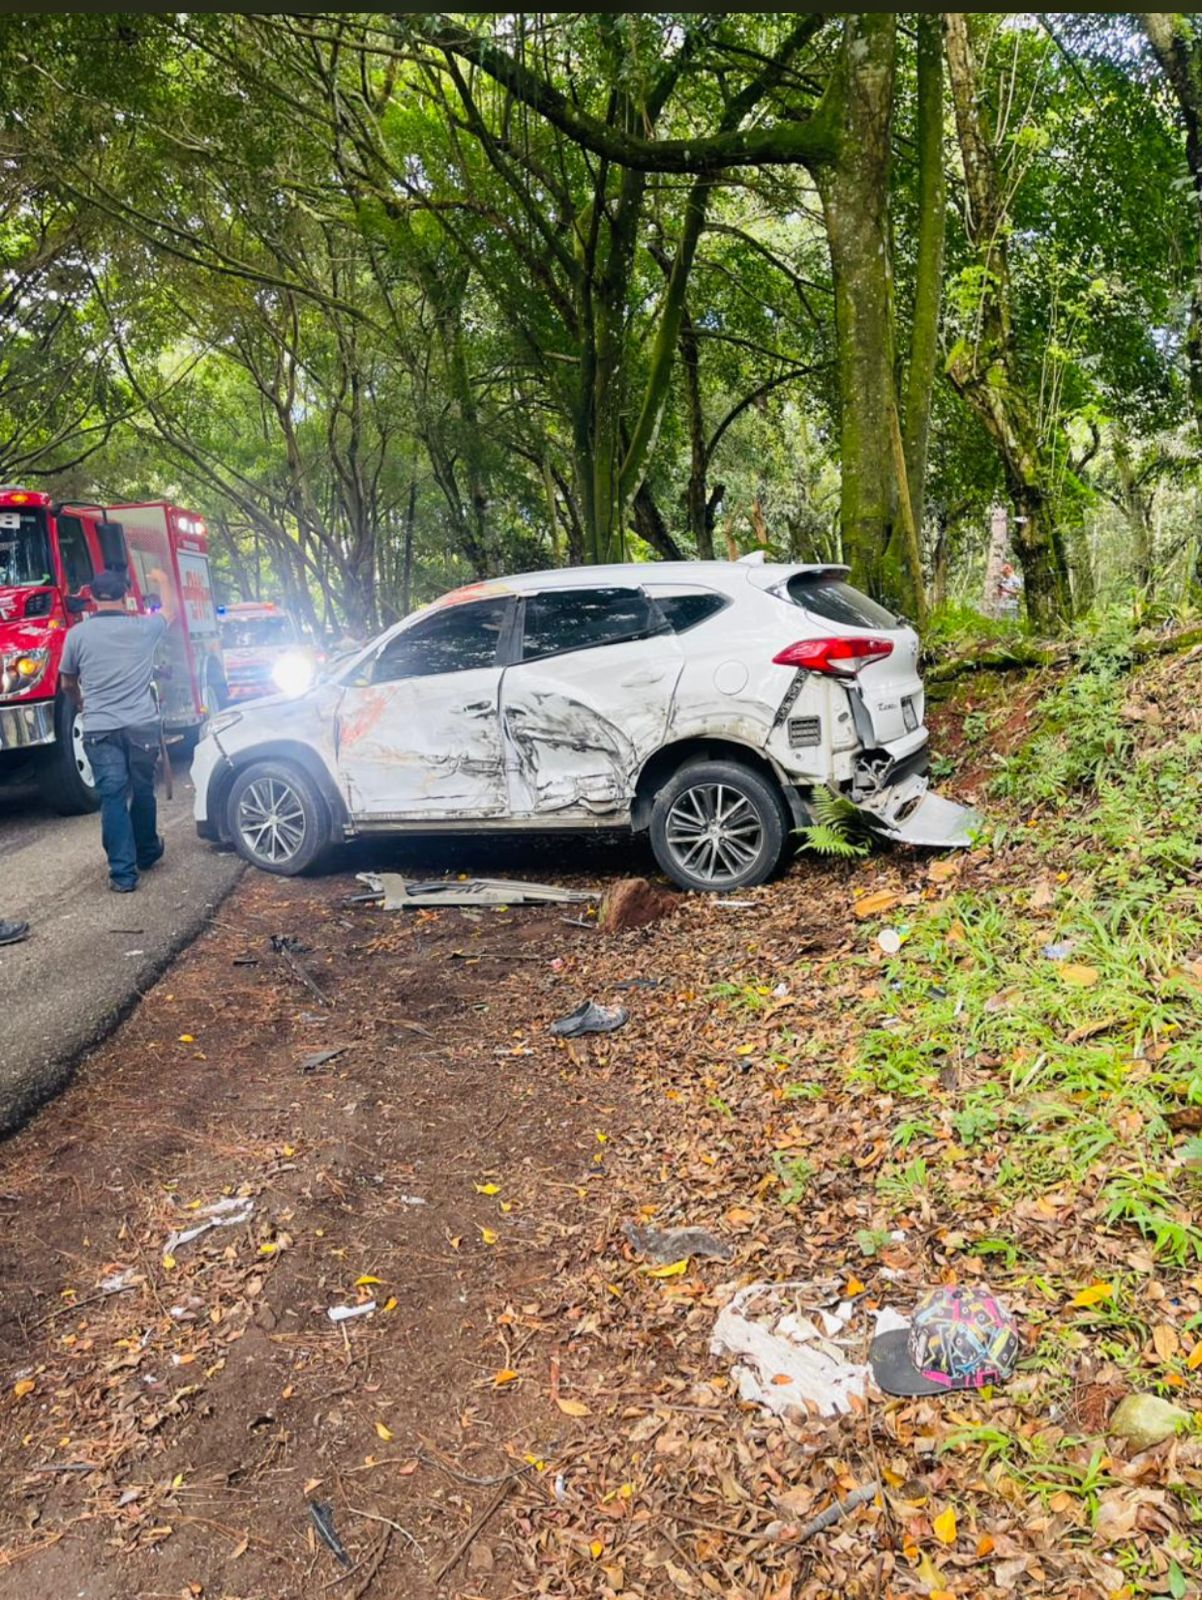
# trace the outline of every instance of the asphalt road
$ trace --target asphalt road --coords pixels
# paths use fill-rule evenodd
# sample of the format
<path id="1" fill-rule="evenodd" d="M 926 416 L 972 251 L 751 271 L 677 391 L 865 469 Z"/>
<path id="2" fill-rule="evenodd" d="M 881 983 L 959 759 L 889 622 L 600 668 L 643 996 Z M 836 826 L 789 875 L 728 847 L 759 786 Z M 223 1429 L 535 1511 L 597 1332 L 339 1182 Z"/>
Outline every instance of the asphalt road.
<path id="1" fill-rule="evenodd" d="M 194 836 L 186 761 L 175 761 L 175 798 L 167 803 L 159 781 L 160 829 L 168 845 L 162 862 L 142 878 L 137 893 L 123 897 L 109 891 L 98 816 L 62 818 L 48 810 L 30 785 L 0 784 L 0 919 L 30 921 L 31 937 L 22 944 L 0 948 L 0 1133 L 10 1130 L 65 1083 L 80 1055 L 110 1031 L 174 955 L 195 937 L 238 876 L 242 864 L 232 853 L 220 853 Z"/>

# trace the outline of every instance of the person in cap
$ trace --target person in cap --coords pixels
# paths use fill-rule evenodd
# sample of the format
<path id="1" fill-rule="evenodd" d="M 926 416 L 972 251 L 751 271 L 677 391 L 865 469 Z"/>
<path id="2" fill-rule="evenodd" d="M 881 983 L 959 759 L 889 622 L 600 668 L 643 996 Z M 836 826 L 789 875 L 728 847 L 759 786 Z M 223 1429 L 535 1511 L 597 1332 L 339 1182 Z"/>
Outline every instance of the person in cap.
<path id="1" fill-rule="evenodd" d="M 83 715 L 83 741 L 101 803 L 102 840 L 108 861 L 111 890 L 126 893 L 136 890 L 139 873 L 153 867 L 164 853 L 164 841 L 158 833 L 154 781 L 160 742 L 158 712 L 152 690 L 156 651 L 169 626 L 162 616 L 144 616 L 127 610 L 128 579 L 123 572 L 110 569 L 95 576 L 90 587 L 97 610 L 68 632 L 60 667 L 63 686 Z"/>

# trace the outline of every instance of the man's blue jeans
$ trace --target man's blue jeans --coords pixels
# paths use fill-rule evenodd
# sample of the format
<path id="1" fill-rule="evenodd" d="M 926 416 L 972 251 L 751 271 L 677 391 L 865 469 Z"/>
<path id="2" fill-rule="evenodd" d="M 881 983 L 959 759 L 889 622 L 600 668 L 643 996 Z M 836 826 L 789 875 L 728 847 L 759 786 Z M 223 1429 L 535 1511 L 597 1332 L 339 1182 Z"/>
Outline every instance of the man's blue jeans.
<path id="1" fill-rule="evenodd" d="M 84 748 L 92 767 L 96 788 L 101 800 L 102 842 L 108 858 L 110 877 L 117 886 L 131 887 L 137 883 L 138 869 L 150 867 L 162 853 L 158 836 L 154 778 L 159 749 L 159 730 L 155 724 L 84 735 Z"/>

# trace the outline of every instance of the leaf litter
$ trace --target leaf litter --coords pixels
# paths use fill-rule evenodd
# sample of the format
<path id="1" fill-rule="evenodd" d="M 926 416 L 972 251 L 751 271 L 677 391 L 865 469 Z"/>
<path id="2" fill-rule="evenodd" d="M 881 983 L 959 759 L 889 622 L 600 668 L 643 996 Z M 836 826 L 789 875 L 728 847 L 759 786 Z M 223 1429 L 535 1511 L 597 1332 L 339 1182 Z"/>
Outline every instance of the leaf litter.
<path id="1" fill-rule="evenodd" d="M 1189 1123 L 1177 1134 L 1165 1118 L 1190 1104 L 1187 1040 L 1199 990 L 1169 946 L 1143 953 L 1135 982 L 1095 928 L 1106 867 L 1066 855 L 1050 822 L 979 851 L 949 874 L 899 852 L 854 864 L 808 863 L 739 915 L 693 897 L 667 922 L 628 934 L 570 934 L 540 911 L 511 918 L 546 966 L 510 980 L 476 981 L 457 963 L 456 991 L 420 1013 L 427 1033 L 398 1046 L 383 978 L 412 996 L 449 950 L 498 936 L 450 912 L 417 911 L 401 928 L 356 912 L 368 941 L 340 965 L 322 922 L 340 913 L 338 885 L 246 884 L 232 907 L 242 948 L 259 918 L 303 927 L 356 1046 L 347 1069 L 303 1083 L 322 1115 L 308 1136 L 210 1134 L 190 1163 L 191 1193 L 253 1190 L 249 1235 L 211 1231 L 165 1271 L 153 1253 L 178 1223 L 180 1189 L 135 1182 L 122 1192 L 91 1280 L 52 1283 L 31 1253 L 41 1299 L 82 1308 L 13 1344 L 6 1457 L 31 1521 L 6 1512 L 5 1553 L 25 1575 L 59 1558 L 64 1527 L 102 1563 L 174 1560 L 212 1585 L 228 1555 L 266 1575 L 263 1526 L 297 1583 L 306 1561 L 305 1500 L 322 1485 L 351 1559 L 371 1570 L 378 1592 L 421 1594 L 449 1560 L 462 1593 L 630 1597 L 715 1594 L 770 1600 L 938 1595 L 1087 1597 L 1190 1592 L 1200 1577 L 1192 1517 L 1202 1486 L 1200 1435 L 1181 1421 L 1144 1449 L 1107 1434 L 1118 1402 L 1147 1392 L 1192 1415 L 1202 1362 L 1202 1253 L 1191 1244 Z M 862 1366 L 875 1313 L 952 1282 L 989 1282 L 1018 1314 L 1026 1347 L 1017 1377 L 996 1392 L 893 1401 L 867 1387 L 834 1416 L 809 1403 L 752 1404 L 711 1338 L 730 1306 L 809 1324 L 847 1366 Z M 281 1028 L 280 981 L 268 970 L 202 1016 L 204 944 L 181 964 L 193 977 L 187 1014 L 211 1059 L 221 1020 L 235 1021 L 240 1050 Z M 417 1103 L 434 1071 L 463 1094 L 473 1069 L 504 1078 L 491 1122 L 476 1104 L 470 1130 L 421 1099 L 432 1132 L 418 1153 L 388 1103 Z M 633 968 L 657 980 L 631 998 L 629 1024 L 616 1036 L 559 1042 L 546 1031 L 573 993 L 612 994 Z M 186 1013 L 155 995 L 104 1053 L 117 1085 L 134 1040 L 169 1043 Z M 229 1364 L 267 1325 L 279 1375 L 253 1417 Z M 455 1359 L 431 1378 L 423 1297 L 441 1274 L 464 1308 L 445 1336 Z M 380 1554 L 354 1531 L 352 1484 L 382 1485 L 369 1511 L 419 1535 L 427 1567 L 407 1540 Z M 323 1313 L 376 1271 L 398 1294 L 347 1338 Z M 729 1261 L 692 1249 L 657 1262 L 637 1242 L 696 1230 L 722 1243 Z M 36 1196 L 36 1136 L 14 1140 L 13 1192 Z M 76 1130 L 97 1127 L 98 1067 L 68 1096 Z M 904 903 L 909 933 L 899 952 L 880 947 L 874 923 Z M 136 1266 L 146 1283 L 83 1308 L 96 1283 Z M 154 1172 L 182 1163 L 152 1156 L 156 1110 L 129 1096 Z M 222 1407 L 262 1449 L 204 1437 Z M 1041 950 L 1071 936 L 1081 975 L 1066 978 Z M 294 1008 L 276 1071 L 310 1042 Z M 335 1116 L 369 1132 L 360 1150 L 332 1136 Z M 377 1056 L 390 1068 L 394 1098 L 366 1073 Z M 282 1431 L 271 1414 L 301 1398 L 307 1407 Z M 402 1198 L 416 1177 L 430 1204 L 406 1212 Z M 278 1106 L 275 1077 L 258 1082 L 259 1106 Z M 470 1007 L 488 1004 L 486 1041 Z M 46 1464 L 86 1470 L 37 1479 Z M 197 1451 L 204 1498 L 189 1485 Z"/>

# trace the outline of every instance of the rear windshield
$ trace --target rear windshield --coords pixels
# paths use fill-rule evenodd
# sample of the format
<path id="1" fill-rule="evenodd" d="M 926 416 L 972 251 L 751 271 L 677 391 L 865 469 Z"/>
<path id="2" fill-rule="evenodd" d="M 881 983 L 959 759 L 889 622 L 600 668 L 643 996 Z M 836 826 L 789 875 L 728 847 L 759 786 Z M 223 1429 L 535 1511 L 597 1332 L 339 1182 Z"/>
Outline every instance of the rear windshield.
<path id="1" fill-rule="evenodd" d="M 796 574 L 788 580 L 787 589 L 792 600 L 815 616 L 837 623 L 860 627 L 893 628 L 899 626 L 899 618 L 839 577 L 820 574 Z"/>

